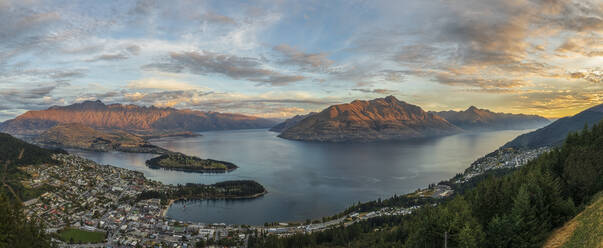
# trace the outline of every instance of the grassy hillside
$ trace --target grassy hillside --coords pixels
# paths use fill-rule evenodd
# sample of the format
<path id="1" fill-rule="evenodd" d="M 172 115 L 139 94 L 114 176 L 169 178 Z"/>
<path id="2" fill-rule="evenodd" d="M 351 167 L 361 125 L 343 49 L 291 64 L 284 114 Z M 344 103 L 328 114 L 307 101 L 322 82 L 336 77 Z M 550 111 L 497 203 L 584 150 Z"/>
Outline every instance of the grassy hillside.
<path id="1" fill-rule="evenodd" d="M 568 222 L 562 227 L 553 232 L 543 247 L 544 248 L 568 248 L 591 247 L 603 247 L 603 192 L 599 192 L 594 198 L 591 204 L 584 209 L 581 213 Z"/>

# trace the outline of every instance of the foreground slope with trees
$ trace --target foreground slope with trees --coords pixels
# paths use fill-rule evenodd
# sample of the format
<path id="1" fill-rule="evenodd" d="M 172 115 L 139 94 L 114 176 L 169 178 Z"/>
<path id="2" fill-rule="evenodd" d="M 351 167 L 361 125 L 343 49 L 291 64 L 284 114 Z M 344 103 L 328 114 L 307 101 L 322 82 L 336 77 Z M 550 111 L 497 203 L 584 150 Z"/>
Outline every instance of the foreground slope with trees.
<path id="1" fill-rule="evenodd" d="M 582 131 L 569 134 L 562 146 L 542 155 L 521 168 L 502 175 L 487 177 L 473 187 L 436 206 L 427 205 L 409 216 L 393 216 L 375 218 L 345 227 L 339 227 L 323 232 L 308 234 L 300 234 L 285 238 L 279 238 L 275 236 L 261 236 L 250 240 L 250 247 L 444 247 L 444 241 L 450 247 L 540 247 L 554 230 L 583 210 L 597 192 L 603 190 L 603 122 L 589 129 L 585 127 Z"/>
<path id="2" fill-rule="evenodd" d="M 52 154 L 59 151 L 53 151 L 40 148 L 17 139 L 7 134 L 0 133 L 0 177 L 1 181 L 0 198 L 0 248 L 52 247 L 50 235 L 45 232 L 41 222 L 35 219 L 28 220 L 24 215 L 21 200 L 26 200 L 35 196 L 39 193 L 35 191 L 24 188 L 20 182 L 26 175 L 21 172 L 18 167 L 23 165 L 52 163 L 56 162 L 51 157 Z"/>

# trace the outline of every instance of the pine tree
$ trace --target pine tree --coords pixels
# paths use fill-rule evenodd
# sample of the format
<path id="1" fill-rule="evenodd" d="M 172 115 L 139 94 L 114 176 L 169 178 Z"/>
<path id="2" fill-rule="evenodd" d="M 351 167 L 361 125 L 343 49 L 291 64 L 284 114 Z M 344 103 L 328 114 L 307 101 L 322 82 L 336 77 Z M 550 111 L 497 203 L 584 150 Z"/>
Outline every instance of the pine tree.
<path id="1" fill-rule="evenodd" d="M 475 248 L 480 247 L 478 239 L 478 237 L 476 237 L 476 233 L 478 233 L 473 227 L 468 224 L 465 224 L 458 234 L 458 247 L 465 248 Z"/>
<path id="2" fill-rule="evenodd" d="M 538 221 L 534 212 L 531 206 L 530 194 L 527 185 L 522 185 L 519 190 L 517 196 L 514 201 L 513 207 L 511 210 L 511 216 L 514 226 L 514 237 L 512 243 L 512 247 L 516 247 L 520 248 L 527 247 L 538 247 L 534 243 L 533 236 L 536 231 L 537 233 Z"/>
<path id="3" fill-rule="evenodd" d="M 511 220 L 507 215 L 503 215 L 502 217 L 496 216 L 492 219 L 488 225 L 487 233 L 488 233 L 487 239 L 488 247 L 498 248 L 502 248 L 511 247 L 511 242 L 514 236 L 514 228 L 513 224 Z"/>
<path id="4" fill-rule="evenodd" d="M 10 202 L 4 194 L 0 193 L 0 248 L 7 248 L 52 247 L 51 239 L 45 232 L 42 226 L 37 221 L 28 221 L 24 215 L 20 203 Z"/>

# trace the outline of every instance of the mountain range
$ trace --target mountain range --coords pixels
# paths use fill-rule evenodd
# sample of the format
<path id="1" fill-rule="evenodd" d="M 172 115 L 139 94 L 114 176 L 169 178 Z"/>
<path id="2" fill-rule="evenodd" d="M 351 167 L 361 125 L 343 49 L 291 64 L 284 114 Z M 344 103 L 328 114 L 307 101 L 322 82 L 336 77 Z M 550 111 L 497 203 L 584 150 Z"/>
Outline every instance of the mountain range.
<path id="1" fill-rule="evenodd" d="M 316 112 L 312 112 L 304 115 L 297 115 L 277 124 L 269 129 L 269 131 L 277 132 L 281 132 L 293 126 L 294 126 L 302 120 L 309 116 L 316 114 Z"/>
<path id="2" fill-rule="evenodd" d="M 192 132 L 214 130 L 268 128 L 274 125 L 275 121 L 267 119 L 244 115 L 213 112 L 206 112 L 191 110 L 180 110 L 172 108 L 146 107 L 133 105 L 112 104 L 108 105 L 98 101 L 86 101 L 66 106 L 54 106 L 45 110 L 29 111 L 15 118 L 4 122 L 0 124 L 0 132 L 4 132 L 19 136 L 35 136 L 59 124 L 74 123 L 82 124 L 97 129 L 109 129 L 126 130 L 132 132 L 141 133 L 191 131 Z"/>
<path id="3" fill-rule="evenodd" d="M 425 112 L 420 107 L 400 101 L 393 96 L 366 101 L 357 100 L 347 104 L 333 105 L 318 113 L 311 113 L 304 115 L 298 115 L 276 125 L 269 130 L 282 133 L 278 136 L 286 139 L 329 142 L 357 142 L 385 140 L 398 140 L 445 135 L 466 131 L 510 130 L 515 129 L 528 129 L 541 127 L 549 123 L 548 119 L 535 115 L 496 113 L 486 109 L 482 109 L 472 106 L 464 111 L 457 111 Z"/>
<path id="4" fill-rule="evenodd" d="M 449 122 L 465 130 L 477 131 L 496 130 L 519 130 L 536 128 L 541 127 L 551 122 L 543 117 L 535 115 L 516 114 L 500 113 L 496 113 L 486 109 L 480 109 L 474 106 L 472 106 L 463 111 L 451 111 L 432 112 L 444 118 Z"/>
<path id="5" fill-rule="evenodd" d="M 600 122 L 603 118 L 603 103 L 585 110 L 573 116 L 561 118 L 546 126 L 537 130 L 521 135 L 504 145 L 504 147 L 523 148 L 533 148 L 545 146 L 553 146 L 561 144 L 565 139 L 569 133 L 581 130 L 587 125 L 591 126 Z"/>
<path id="6" fill-rule="evenodd" d="M 463 131 L 436 114 L 425 112 L 420 107 L 400 101 L 392 96 L 367 101 L 357 100 L 347 104 L 333 105 L 318 113 L 305 117 L 296 124 L 284 130 L 279 136 L 286 139 L 311 141 L 332 142 L 366 142 L 384 140 L 398 140 L 446 135 Z"/>

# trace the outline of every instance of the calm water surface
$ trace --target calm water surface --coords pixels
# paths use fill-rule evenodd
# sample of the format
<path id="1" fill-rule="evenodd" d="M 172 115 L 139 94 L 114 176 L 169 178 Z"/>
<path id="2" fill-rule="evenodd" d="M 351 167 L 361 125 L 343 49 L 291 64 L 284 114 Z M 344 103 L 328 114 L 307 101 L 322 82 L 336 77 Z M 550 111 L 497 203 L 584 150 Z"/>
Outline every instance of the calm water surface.
<path id="1" fill-rule="evenodd" d="M 209 223 L 220 222 L 235 224 L 262 224 L 266 222 L 302 221 L 332 215 L 359 201 L 367 201 L 410 192 L 418 188 L 447 179 L 462 171 L 476 159 L 492 151 L 518 135 L 529 131 L 503 131 L 461 134 L 439 138 L 414 141 L 359 144 L 331 144 L 291 141 L 276 137 L 276 133 L 265 130 L 225 131 L 203 132 L 201 137 L 183 138 L 165 138 L 152 141 L 156 145 L 186 154 L 232 162 L 240 167 L 234 171 L 224 174 L 204 174 L 152 169 L 145 166 L 144 161 L 157 155 L 114 152 L 105 153 L 73 151 L 96 162 L 141 171 L 148 178 L 170 184 L 199 183 L 209 184 L 226 180 L 249 179 L 256 180 L 267 188 L 269 193 L 261 198 L 249 200 L 229 200 L 176 202 L 167 212 L 168 217 L 180 220 Z"/>

